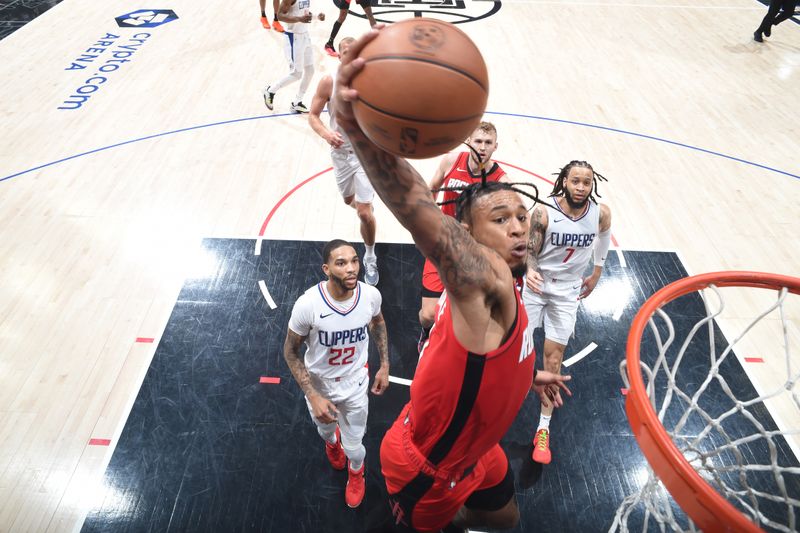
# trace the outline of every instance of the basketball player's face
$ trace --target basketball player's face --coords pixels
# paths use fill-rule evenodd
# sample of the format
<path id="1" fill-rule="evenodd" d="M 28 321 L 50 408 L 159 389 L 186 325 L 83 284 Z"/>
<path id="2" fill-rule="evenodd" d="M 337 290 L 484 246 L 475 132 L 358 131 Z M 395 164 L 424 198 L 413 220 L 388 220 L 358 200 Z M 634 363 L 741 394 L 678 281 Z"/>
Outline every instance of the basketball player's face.
<path id="1" fill-rule="evenodd" d="M 565 178 L 564 189 L 564 195 L 570 207 L 574 209 L 582 208 L 586 203 L 592 191 L 593 183 L 593 173 L 591 169 L 584 167 L 574 167 L 569 170 L 568 174 Z"/>
<path id="2" fill-rule="evenodd" d="M 468 141 L 468 144 L 480 154 L 481 160 L 485 163 L 490 160 L 497 147 L 496 135 L 479 129 L 478 129 L 473 132 Z M 480 165 L 480 163 L 477 159 L 472 151 L 470 151 L 470 157 L 474 165 Z"/>
<path id="3" fill-rule="evenodd" d="M 358 256 L 355 250 L 349 246 L 342 246 L 332 251 L 328 263 L 323 264 L 323 270 L 332 282 L 344 291 L 349 291 L 355 289 L 360 268 L 360 264 Z"/>
<path id="4" fill-rule="evenodd" d="M 471 225 L 469 229 L 473 237 L 480 243 L 496 251 L 506 262 L 515 276 L 525 275 L 527 259 L 527 244 L 530 222 L 527 210 L 519 194 L 513 191 L 502 190 L 478 198 L 470 211 Z"/>

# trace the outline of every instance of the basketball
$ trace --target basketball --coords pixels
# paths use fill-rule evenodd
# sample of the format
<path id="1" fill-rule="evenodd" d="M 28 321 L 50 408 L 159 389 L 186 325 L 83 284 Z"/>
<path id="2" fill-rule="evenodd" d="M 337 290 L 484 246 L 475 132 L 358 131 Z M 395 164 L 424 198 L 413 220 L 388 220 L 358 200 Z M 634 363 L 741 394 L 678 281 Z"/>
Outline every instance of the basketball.
<path id="1" fill-rule="evenodd" d="M 377 37 L 366 45 L 360 54 L 365 60 L 364 68 L 352 79 L 352 87 L 358 91 L 358 100 L 352 104 L 356 120 L 369 139 L 386 151 L 403 157 L 420 159 L 433 157 L 447 152 L 459 145 L 472 133 L 482 118 L 486 106 L 489 90 L 487 67 L 479 50 L 466 34 L 450 23 L 428 18 L 413 18 L 394 23 L 382 29 Z"/>

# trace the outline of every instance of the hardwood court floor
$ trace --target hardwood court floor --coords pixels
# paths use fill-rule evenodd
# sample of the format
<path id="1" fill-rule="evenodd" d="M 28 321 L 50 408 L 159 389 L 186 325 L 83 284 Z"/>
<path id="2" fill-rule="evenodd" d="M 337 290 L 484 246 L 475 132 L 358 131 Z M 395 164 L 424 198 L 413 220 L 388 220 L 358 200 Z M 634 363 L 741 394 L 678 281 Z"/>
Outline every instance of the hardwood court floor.
<path id="1" fill-rule="evenodd" d="M 269 213 L 290 190 L 331 166 L 327 150 L 301 117 L 286 113 L 295 86 L 279 92 L 275 114 L 266 112 L 260 94 L 263 86 L 286 73 L 279 35 L 260 29 L 256 3 L 201 3 L 178 0 L 158 6 L 65 0 L 0 42 L 0 315 L 0 530 L 61 531 L 78 529 L 103 490 L 103 473 L 185 280 L 208 267 L 200 242 L 211 237 L 322 241 L 335 237 L 359 240 L 356 218 L 341 202 L 329 174 L 322 174 L 290 195 L 266 224 Z M 571 158 L 587 159 L 610 180 L 599 190 L 614 212 L 613 233 L 623 249 L 677 251 L 688 273 L 733 269 L 764 270 L 797 275 L 799 241 L 797 197 L 800 192 L 797 91 L 800 86 L 800 27 L 787 21 L 763 45 L 751 40 L 765 7 L 751 0 L 712 0 L 699 3 L 670 0 L 560 1 L 505 2 L 495 14 L 462 26 L 480 46 L 490 67 L 491 91 L 486 117 L 498 126 L 500 145 L 496 156 L 515 177 L 548 176 Z M 336 11 L 329 3 L 316 3 L 329 19 L 312 25 L 317 77 L 334 71 L 337 62 L 321 52 Z M 120 27 L 114 19 L 145 7 L 173 10 L 178 18 L 152 28 Z M 410 243 L 409 237 L 379 204 L 376 209 L 380 242 Z M 782 364 L 770 354 L 760 353 L 766 364 L 744 366 L 756 384 L 769 382 Z M 367 27 L 363 19 L 350 16 L 339 35 L 358 34 Z M 797 310 L 792 308 L 789 335 L 794 347 L 800 343 Z M 465 2 L 471 13 L 486 13 L 491 2 Z M 435 160 L 414 163 L 427 178 L 435 167 Z M 769 334 L 752 351 L 772 342 Z M 796 411 L 778 414 L 796 421 Z M 109 445 L 87 445 L 93 438 Z"/>

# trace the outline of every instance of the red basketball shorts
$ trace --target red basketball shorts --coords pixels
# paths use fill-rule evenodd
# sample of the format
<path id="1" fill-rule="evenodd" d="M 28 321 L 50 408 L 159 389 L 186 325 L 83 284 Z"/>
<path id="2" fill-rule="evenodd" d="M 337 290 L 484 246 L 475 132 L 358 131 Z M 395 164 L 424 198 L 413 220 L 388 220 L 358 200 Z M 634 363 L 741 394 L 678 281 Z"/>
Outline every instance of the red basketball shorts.
<path id="1" fill-rule="evenodd" d="M 422 280 L 422 290 L 421 294 L 423 298 L 438 298 L 444 291 L 444 286 L 439 276 L 437 269 L 430 260 L 426 258 L 423 269 Z"/>
<path id="2" fill-rule="evenodd" d="M 498 443 L 480 458 L 474 466 L 452 475 L 433 469 L 428 462 L 426 467 L 419 464 L 424 459 L 409 441 L 408 435 L 404 436 L 405 410 L 383 438 L 380 453 L 381 467 L 389 495 L 389 502 L 394 518 L 395 525 L 423 532 L 437 531 L 448 525 L 462 506 L 489 511 L 496 511 L 505 506 L 514 496 L 514 485 L 513 476 L 506 455 Z"/>

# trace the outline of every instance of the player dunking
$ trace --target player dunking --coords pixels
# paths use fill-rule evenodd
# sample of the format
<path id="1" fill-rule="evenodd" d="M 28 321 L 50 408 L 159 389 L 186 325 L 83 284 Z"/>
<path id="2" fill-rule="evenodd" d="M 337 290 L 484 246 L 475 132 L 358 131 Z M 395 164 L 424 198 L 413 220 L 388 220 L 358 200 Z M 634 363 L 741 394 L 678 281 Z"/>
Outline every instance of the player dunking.
<path id="1" fill-rule="evenodd" d="M 551 209 L 537 204 L 532 213 L 529 249 L 528 270 L 523 298 L 532 327 L 540 327 L 544 322 L 544 369 L 559 374 L 566 346 L 574 330 L 579 300 L 589 296 L 600 278 L 610 243 L 611 229 L 611 211 L 605 204 L 597 204 L 593 194 L 597 191 L 597 179 L 606 179 L 595 172 L 590 164 L 584 161 L 572 161 L 560 170 L 549 200 Z M 547 465 L 551 460 L 549 424 L 553 413 L 552 406 L 543 405 L 534 442 L 533 460 Z M 581 277 L 593 256 L 595 268 L 588 278 Z M 553 394 L 558 394 L 558 389 L 552 389 Z"/>
<path id="2" fill-rule="evenodd" d="M 365 282 L 373 286 L 377 285 L 379 278 L 375 250 L 376 222 L 373 212 L 374 191 L 355 154 L 350 142 L 342 130 L 337 126 L 334 114 L 330 109 L 330 102 L 334 84 L 331 76 L 325 76 L 320 80 L 312 101 L 309 116 L 309 123 L 314 131 L 331 146 L 331 156 L 337 185 L 345 203 L 356 209 L 360 222 L 360 231 L 365 244 L 364 266 L 365 270 Z M 351 37 L 344 37 L 339 44 L 340 53 L 345 54 L 349 45 L 356 40 Z M 330 128 L 325 127 L 321 119 L 321 114 L 326 104 L 329 106 Z"/>
<path id="3" fill-rule="evenodd" d="M 305 396 L 308 409 L 320 435 L 326 442 L 326 453 L 333 468 L 340 470 L 349 462 L 345 502 L 350 507 L 357 507 L 363 499 L 365 492 L 364 469 L 365 449 L 362 443 L 367 421 L 369 376 L 367 366 L 369 337 L 371 333 L 380 354 L 381 363 L 372 387 L 373 394 L 382 394 L 388 386 L 389 366 L 387 333 L 381 310 L 381 296 L 377 289 L 358 282 L 359 260 L 355 250 L 348 242 L 339 239 L 328 242 L 324 248 L 322 269 L 329 279 L 308 289 L 295 303 L 288 326 L 284 349 L 284 357 Z M 299 352 L 303 342 L 308 346 L 303 359 Z"/>
<path id="4" fill-rule="evenodd" d="M 472 150 L 447 154 L 441 158 L 440 163 L 429 185 L 434 197 L 443 187 L 441 210 L 448 215 L 455 218 L 455 200 L 460 192 L 452 189 L 480 182 L 485 171 L 487 181 L 501 181 L 506 175 L 505 171 L 491 158 L 498 146 L 496 128 L 491 122 L 481 122 L 466 141 Z M 426 259 L 423 269 L 422 280 L 422 294 L 419 318 L 422 329 L 417 348 L 421 351 L 430 329 L 433 324 L 436 304 L 444 289 L 435 267 L 430 260 Z"/>
<path id="5" fill-rule="evenodd" d="M 520 519 L 514 494 L 513 475 L 499 441 L 510 426 L 531 386 L 535 359 L 526 313 L 511 272 L 524 275 L 527 255 L 528 213 L 519 193 L 506 183 L 474 184 L 461 193 L 456 212 L 462 223 L 440 212 L 426 183 L 407 161 L 384 151 L 369 141 L 354 119 L 351 102 L 358 96 L 350 87 L 351 79 L 365 63 L 357 54 L 381 30 L 374 30 L 351 45 L 339 68 L 334 102 L 337 122 L 345 129 L 378 195 L 412 236 L 418 248 L 436 264 L 446 289 L 428 344 L 422 353 L 411 388 L 411 399 L 384 437 L 381 448 L 381 464 L 396 525 L 423 531 L 438 531 L 452 522 L 457 526 L 511 527 Z M 566 377 L 540 371 L 534 375 L 538 387 L 557 382 L 566 392 Z"/>

